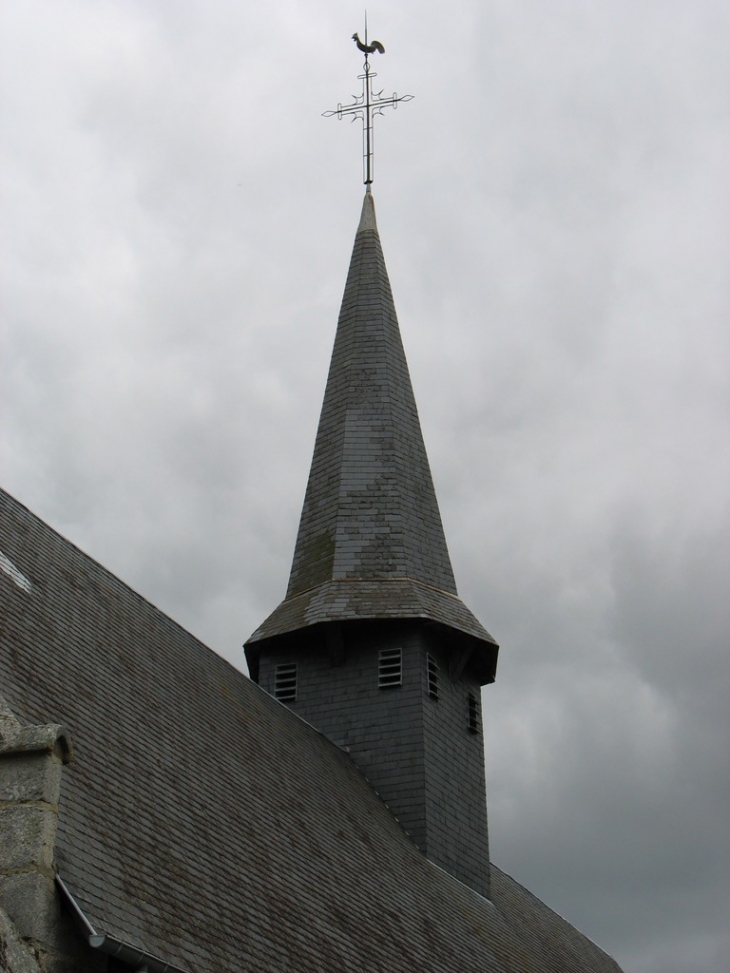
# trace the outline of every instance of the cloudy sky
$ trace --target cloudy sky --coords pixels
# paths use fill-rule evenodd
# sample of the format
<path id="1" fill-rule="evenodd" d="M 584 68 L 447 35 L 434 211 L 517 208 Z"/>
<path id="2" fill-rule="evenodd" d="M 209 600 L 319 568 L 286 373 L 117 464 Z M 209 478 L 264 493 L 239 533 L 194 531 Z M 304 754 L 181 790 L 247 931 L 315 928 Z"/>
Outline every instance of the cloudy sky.
<path id="1" fill-rule="evenodd" d="M 460 594 L 502 645 L 497 683 L 484 691 L 493 859 L 614 955 L 629 973 L 724 973 L 728 967 L 727 690 L 729 509 L 730 7 L 725 0 L 465 0 L 459 5 L 407 0 L 369 8 L 370 35 L 385 42 L 375 87 L 417 97 L 378 121 L 375 194 L 379 224 Z M 359 127 L 320 116 L 358 91 L 361 61 L 349 36 L 362 27 L 362 7 L 351 0 L 258 4 L 221 0 L 3 0 L 0 16 L 2 76 L 2 482 L 6 489 L 239 667 L 242 643 L 284 595 L 347 263 L 362 202 Z"/>

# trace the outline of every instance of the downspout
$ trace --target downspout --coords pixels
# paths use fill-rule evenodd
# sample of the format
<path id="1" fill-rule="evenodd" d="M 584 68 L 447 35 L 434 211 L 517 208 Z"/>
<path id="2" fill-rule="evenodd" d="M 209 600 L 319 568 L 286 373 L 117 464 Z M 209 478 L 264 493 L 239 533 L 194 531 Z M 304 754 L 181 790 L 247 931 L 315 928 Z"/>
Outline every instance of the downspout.
<path id="1" fill-rule="evenodd" d="M 109 935 L 97 932 L 87 918 L 59 874 L 55 874 L 55 880 L 70 908 L 89 946 L 135 967 L 136 973 L 189 973 L 189 971 L 165 962 L 139 948 L 123 942 Z"/>

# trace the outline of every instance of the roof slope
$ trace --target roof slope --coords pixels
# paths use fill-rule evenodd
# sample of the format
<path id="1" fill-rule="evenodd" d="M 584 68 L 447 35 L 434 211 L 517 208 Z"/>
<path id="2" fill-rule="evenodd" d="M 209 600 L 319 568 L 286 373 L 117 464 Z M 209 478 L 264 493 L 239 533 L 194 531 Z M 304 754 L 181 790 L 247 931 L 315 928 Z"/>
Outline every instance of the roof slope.
<path id="1" fill-rule="evenodd" d="M 393 616 L 427 618 L 488 643 L 493 655 L 496 643 L 458 597 L 376 223 L 372 194 L 366 193 L 347 277 L 286 598 L 250 639 L 254 642 L 321 622 Z"/>
<path id="2" fill-rule="evenodd" d="M 356 970 L 383 973 L 493 973 L 617 973 L 613 960 L 498 870 L 493 879 L 494 905 L 446 874 L 420 854 L 347 755 L 0 490 L 0 681 L 9 706 L 26 723 L 62 722 L 70 731 L 75 757 L 64 769 L 57 853 L 59 872 L 95 929 L 193 973 L 255 970 L 265 973 Z"/>

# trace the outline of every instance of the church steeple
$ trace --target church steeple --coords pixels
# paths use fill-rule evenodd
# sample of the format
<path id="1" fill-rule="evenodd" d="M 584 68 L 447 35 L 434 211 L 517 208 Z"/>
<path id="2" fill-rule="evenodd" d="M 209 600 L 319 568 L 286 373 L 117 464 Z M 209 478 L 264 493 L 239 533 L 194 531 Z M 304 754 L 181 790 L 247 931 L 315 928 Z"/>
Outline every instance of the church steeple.
<path id="1" fill-rule="evenodd" d="M 247 645 L 248 662 L 255 668 L 258 642 L 314 625 L 358 619 L 421 618 L 449 628 L 478 671 L 480 683 L 493 682 L 498 646 L 458 597 L 377 228 L 372 193 L 365 194 L 344 294 L 286 598 L 252 636 Z"/>
<path id="2" fill-rule="evenodd" d="M 291 597 L 328 581 L 372 582 L 387 579 L 407 579 L 453 595 L 456 589 L 426 454 L 377 229 L 372 195 L 366 192 L 345 291 L 301 521 L 287 597 Z"/>
<path id="3" fill-rule="evenodd" d="M 434 862 L 486 896 L 490 891 L 480 687 L 494 679 L 498 646 L 458 597 L 377 229 L 372 194 L 365 195 L 344 293 L 286 598 L 246 642 L 246 655 L 252 679 L 346 749 L 421 850 Z"/>

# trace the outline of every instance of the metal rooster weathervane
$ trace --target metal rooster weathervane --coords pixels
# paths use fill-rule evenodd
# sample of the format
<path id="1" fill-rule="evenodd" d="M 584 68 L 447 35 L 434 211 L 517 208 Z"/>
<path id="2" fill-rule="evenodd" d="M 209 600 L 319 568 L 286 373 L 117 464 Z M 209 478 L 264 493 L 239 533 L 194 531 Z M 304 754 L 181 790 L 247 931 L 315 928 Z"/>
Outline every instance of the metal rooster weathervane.
<path id="1" fill-rule="evenodd" d="M 353 95 L 354 102 L 349 105 L 338 104 L 337 109 L 322 113 L 324 117 L 336 116 L 340 120 L 346 115 L 351 116 L 351 121 L 361 118 L 363 125 L 363 181 L 368 193 L 374 177 L 374 160 L 373 123 L 375 115 L 383 114 L 383 110 L 387 107 L 396 108 L 399 103 L 413 100 L 413 95 L 398 95 L 394 93 L 388 97 L 383 97 L 382 91 L 374 92 L 372 88 L 372 79 L 378 75 L 370 69 L 369 55 L 377 53 L 385 54 L 385 47 L 378 41 L 368 42 L 367 15 L 365 21 L 365 42 L 361 41 L 357 32 L 352 37 L 360 51 L 364 53 L 365 60 L 363 65 L 364 73 L 357 78 L 362 81 L 362 95 Z"/>

